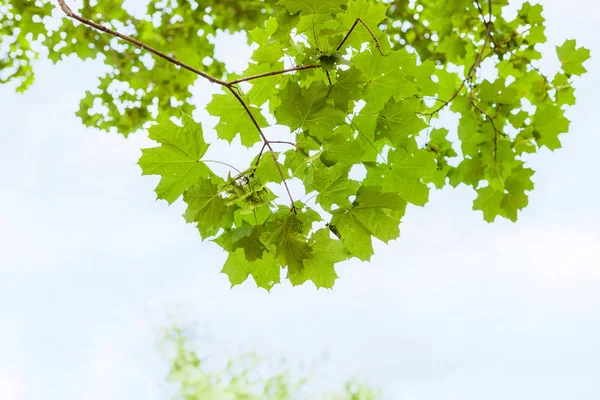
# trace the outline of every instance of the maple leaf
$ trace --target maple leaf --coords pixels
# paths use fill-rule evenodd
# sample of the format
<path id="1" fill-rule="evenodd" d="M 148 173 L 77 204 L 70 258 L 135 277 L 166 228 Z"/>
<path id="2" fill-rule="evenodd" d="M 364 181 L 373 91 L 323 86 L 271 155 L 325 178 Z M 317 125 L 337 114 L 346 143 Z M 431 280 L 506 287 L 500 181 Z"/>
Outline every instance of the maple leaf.
<path id="1" fill-rule="evenodd" d="M 478 195 L 473 204 L 473 210 L 481 210 L 484 216 L 484 220 L 488 222 L 493 222 L 497 216 L 502 214 L 501 204 L 504 198 L 504 194 L 502 190 L 488 186 L 477 190 Z"/>
<path id="2" fill-rule="evenodd" d="M 344 123 L 346 114 L 326 102 L 327 94 L 327 88 L 323 82 L 315 82 L 307 89 L 303 89 L 296 83 L 292 82 L 288 82 L 280 97 L 281 103 L 275 110 L 275 115 L 279 124 L 286 125 L 293 131 L 300 128 L 310 130 L 314 136 L 324 135 L 335 128 L 335 127 Z"/>
<path id="3" fill-rule="evenodd" d="M 582 64 L 590 58 L 590 51 L 584 47 L 576 48 L 576 40 L 566 40 L 561 47 L 557 46 L 556 49 L 558 56 L 562 64 L 562 68 L 565 73 L 571 75 L 581 75 L 587 71 Z"/>
<path id="4" fill-rule="evenodd" d="M 333 99 L 335 107 L 345 112 L 349 110 L 349 103 L 360 99 L 365 81 L 362 76 L 362 72 L 355 68 L 349 68 L 351 69 L 340 71 L 338 74 L 337 80 L 331 89 L 331 98 Z"/>
<path id="5" fill-rule="evenodd" d="M 256 283 L 257 287 L 270 291 L 274 284 L 279 283 L 281 270 L 278 264 L 271 253 L 265 253 L 262 258 L 252 261 L 248 261 L 243 250 L 239 249 L 234 252 L 230 253 L 225 263 L 221 272 L 228 276 L 230 282 L 232 287 L 243 283 L 251 274 Z"/>
<path id="6" fill-rule="evenodd" d="M 538 145 L 547 147 L 551 150 L 555 150 L 561 148 L 561 144 L 559 138 L 558 139 L 559 134 L 567 132 L 569 127 L 569 120 L 564 115 L 564 110 L 560 109 L 560 107 L 550 104 L 545 104 L 541 106 L 538 106 L 533 119 L 533 124 L 539 135 L 536 139 Z"/>
<path id="7" fill-rule="evenodd" d="M 255 170 L 254 175 L 260 182 L 267 182 L 282 183 L 282 178 L 277 166 L 273 157 L 266 156 L 261 158 L 258 165 Z M 278 157 L 280 153 L 275 153 L 275 156 Z M 252 164 L 255 165 L 256 161 Z"/>
<path id="8" fill-rule="evenodd" d="M 556 103 L 560 106 L 565 104 L 568 105 L 575 105 L 576 101 L 575 94 L 575 90 L 569 81 L 568 77 L 564 74 L 558 73 L 555 77 L 552 82 L 552 84 L 556 90 Z"/>
<path id="9" fill-rule="evenodd" d="M 341 7 L 347 3 L 347 0 L 282 0 L 278 3 L 282 5 L 292 14 L 295 14 L 299 12 L 303 15 L 318 14 L 334 14 L 342 11 Z"/>
<path id="10" fill-rule="evenodd" d="M 312 258 L 314 254 L 313 250 L 308 243 L 307 239 L 302 231 L 302 224 L 297 215 L 287 212 L 265 227 L 265 234 L 267 243 L 276 247 L 275 255 L 278 262 L 283 266 L 287 266 L 289 271 L 296 273 L 302 269 L 304 260 Z"/>
<path id="11" fill-rule="evenodd" d="M 243 145 L 247 147 L 251 147 L 255 144 L 261 141 L 260 135 L 252 120 L 246 111 L 237 99 L 233 96 L 229 94 L 215 94 L 206 109 L 210 114 L 220 118 L 219 122 L 215 127 L 218 137 L 231 143 L 234 138 L 239 134 Z M 254 106 L 249 106 L 249 108 L 260 127 L 266 127 L 267 123 L 259 108 Z"/>
<path id="12" fill-rule="evenodd" d="M 435 172 L 437 168 L 433 154 L 419 149 L 416 153 L 412 154 L 402 148 L 398 148 L 388 155 L 388 161 L 390 168 L 385 174 L 383 182 L 383 190 L 386 192 L 392 192 L 397 193 L 405 200 L 416 205 L 423 206 L 428 202 L 429 189 L 422 179 L 430 176 Z"/>
<path id="13" fill-rule="evenodd" d="M 314 253 L 314 257 L 305 261 L 302 269 L 295 273 L 288 273 L 288 278 L 293 285 L 300 285 L 311 279 L 317 288 L 332 288 L 335 281 L 338 277 L 333 266 L 337 263 L 348 259 L 349 255 L 348 251 L 340 240 L 335 240 L 331 238 L 330 229 L 324 228 L 315 232 L 311 237 L 309 243 Z"/>
<path id="14" fill-rule="evenodd" d="M 414 137 L 422 130 L 428 126 L 421 118 L 416 115 L 416 110 L 418 112 L 419 104 L 417 99 L 406 99 L 408 100 L 395 101 L 391 100 L 380 114 L 377 126 L 381 133 L 385 136 L 396 146 L 406 146 L 408 139 Z"/>
<path id="15" fill-rule="evenodd" d="M 399 236 L 399 222 L 405 211 L 406 203 L 396 193 L 383 193 L 379 187 L 371 186 L 361 186 L 353 206 L 348 209 L 335 210 L 331 224 L 335 226 L 341 237 L 351 254 L 364 261 L 368 261 L 373 254 L 371 235 L 386 243 Z"/>
<path id="16" fill-rule="evenodd" d="M 342 208 L 350 206 L 349 196 L 355 195 L 361 183 L 347 178 L 350 170 L 350 166 L 340 163 L 338 163 L 331 167 L 328 167 L 322 164 L 318 165 L 314 170 L 312 182 L 312 187 L 318 191 L 316 200 L 327 211 L 331 210 L 331 206 L 335 204 Z"/>
<path id="17" fill-rule="evenodd" d="M 256 106 L 260 106 L 267 102 L 279 101 L 276 95 L 278 90 L 277 85 L 282 79 L 282 75 L 266 76 L 259 79 L 255 79 L 250 82 L 252 86 L 246 95 L 249 103 Z M 262 64 L 250 64 L 248 69 L 244 73 L 245 76 L 251 76 L 271 72 L 275 69 L 283 69 L 283 63 L 279 63 L 274 65 L 260 63 Z"/>
<path id="18" fill-rule="evenodd" d="M 182 195 L 187 188 L 197 183 L 199 179 L 211 176 L 211 171 L 201 160 L 208 148 L 208 144 L 204 140 L 202 127 L 186 114 L 182 114 L 183 126 L 179 126 L 166 118 L 149 129 L 149 138 L 161 144 L 157 147 L 142 149 L 142 155 L 138 162 L 142 170 L 142 175 L 160 175 L 161 179 L 155 190 L 159 199 L 164 199 L 170 204 Z"/>
<path id="19" fill-rule="evenodd" d="M 325 139 L 322 144 L 323 153 L 321 155 L 320 159 L 325 165 L 330 166 L 339 162 L 343 162 L 349 164 L 356 164 L 360 162 L 366 151 L 361 142 L 353 137 L 353 130 L 348 126 L 342 126 L 334 131 L 334 134 L 330 137 Z"/>
<path id="20" fill-rule="evenodd" d="M 366 101 L 372 109 L 378 111 L 382 109 L 388 101 L 392 97 L 398 101 L 417 94 L 417 88 L 414 77 L 416 66 L 415 57 L 404 50 L 391 51 L 390 55 L 384 57 L 373 51 L 367 50 L 354 57 L 354 66 L 358 69 L 362 71 L 367 82 L 364 96 Z"/>
<path id="21" fill-rule="evenodd" d="M 503 211 L 502 215 L 516 223 L 518 212 L 527 206 L 529 202 L 528 195 L 524 192 L 534 190 L 534 184 L 531 178 L 534 173 L 532 169 L 524 167 L 521 165 L 512 170 L 510 176 L 506 179 L 505 184 L 506 192 L 501 202 L 501 207 Z"/>
<path id="22" fill-rule="evenodd" d="M 225 200 L 220 195 L 217 185 L 212 183 L 210 179 L 202 179 L 198 185 L 188 188 L 182 197 L 188 206 L 184 215 L 185 218 L 188 223 L 195 222 L 200 222 L 202 228 L 201 232 L 216 232 L 221 225 L 222 219 L 228 214 L 228 210 L 225 204 Z"/>
<path id="23" fill-rule="evenodd" d="M 273 38 L 273 34 L 276 32 L 278 25 L 276 18 L 270 17 L 265 24 L 265 29 L 257 28 L 250 31 L 250 37 L 254 43 L 259 45 L 253 53 L 252 58 L 255 61 L 264 66 L 272 66 L 278 64 L 278 61 L 282 58 L 284 54 L 278 41 Z M 258 73 L 250 73 L 251 76 Z"/>

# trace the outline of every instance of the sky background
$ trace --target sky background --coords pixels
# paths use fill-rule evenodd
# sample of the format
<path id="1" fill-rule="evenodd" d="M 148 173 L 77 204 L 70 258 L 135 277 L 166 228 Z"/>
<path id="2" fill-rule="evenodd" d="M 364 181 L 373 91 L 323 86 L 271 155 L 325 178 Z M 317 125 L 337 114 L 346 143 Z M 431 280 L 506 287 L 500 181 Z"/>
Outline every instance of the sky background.
<path id="1" fill-rule="evenodd" d="M 600 399 L 600 257 L 600 196 L 598 164 L 597 91 L 600 87 L 600 7 L 595 1 L 544 1 L 548 40 L 542 70 L 552 73 L 558 68 L 553 46 L 571 37 L 592 50 L 592 59 L 585 65 L 590 72 L 577 82 L 578 105 L 568 112 L 572 130 L 561 139 L 565 148 L 552 154 L 545 149 L 528 161 L 536 171 L 530 203 L 516 224 L 503 220 L 489 225 L 471 208 L 475 193 L 465 188 L 434 191 L 426 208 L 411 207 L 403 221 L 401 238 L 387 245 L 377 243 L 372 263 L 346 262 L 338 267 L 339 278 L 333 291 L 317 290 L 311 285 L 293 288 L 286 284 L 277 286 L 268 294 L 250 281 L 231 290 L 226 276 L 219 273 L 226 256 L 215 244 L 203 243 L 194 228 L 182 221 L 183 203 L 155 202 L 156 177 L 143 177 L 136 163 L 141 149 L 152 145 L 142 132 L 127 139 L 85 128 L 75 114 L 84 91 L 95 87 L 102 63 L 70 59 L 56 66 L 43 61 L 38 64 L 36 84 L 24 95 L 14 94 L 11 86 L 0 86 L 0 400 L 167 400 L 171 390 L 165 385 L 166 365 L 155 345 L 171 314 L 181 323 L 196 325 L 205 338 L 203 353 L 218 356 L 251 348 L 268 355 L 286 356 L 292 364 L 319 361 L 314 388 L 333 388 L 354 374 L 383 387 L 387 399 L 462 399 Z M 239 69 L 250 53 L 239 40 L 220 40 L 218 54 Z M 198 105 L 206 103 L 213 89 L 201 83 L 196 89 Z"/>

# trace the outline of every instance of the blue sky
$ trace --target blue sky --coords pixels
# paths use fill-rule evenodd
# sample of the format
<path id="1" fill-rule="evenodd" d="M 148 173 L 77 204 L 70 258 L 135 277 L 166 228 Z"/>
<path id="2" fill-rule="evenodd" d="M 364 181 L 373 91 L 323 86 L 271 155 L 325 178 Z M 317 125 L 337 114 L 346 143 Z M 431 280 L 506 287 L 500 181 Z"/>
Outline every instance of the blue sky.
<path id="1" fill-rule="evenodd" d="M 152 145 L 141 132 L 128 139 L 84 128 L 74 114 L 83 91 L 94 87 L 102 65 L 70 59 L 56 66 L 43 61 L 38 64 L 36 84 L 24 95 L 15 95 L 10 86 L 0 86 L 0 380 L 0 400 L 143 399 L 168 399 L 169 390 L 164 383 L 166 365 L 155 348 L 160 329 L 172 314 L 183 323 L 196 323 L 209 338 L 205 343 L 206 354 L 219 355 L 254 348 L 263 353 L 287 357 L 291 363 L 321 360 L 313 388 L 332 387 L 355 373 L 384 388 L 387 399 L 594 399 L 600 398 L 600 257 L 600 195 L 598 172 L 599 131 L 596 119 L 600 74 L 600 7 L 593 1 L 544 1 L 549 40 L 542 69 L 551 73 L 557 69 L 553 46 L 571 37 L 592 50 L 593 59 L 586 64 L 589 74 L 577 82 L 578 105 L 567 113 L 572 121 L 570 133 L 563 138 L 564 149 L 553 154 L 545 150 L 530 159 L 536 188 L 517 225 L 504 220 L 490 225 L 471 209 L 474 192 L 464 188 L 435 191 L 425 209 L 412 207 L 403 222 L 401 238 L 389 245 L 378 244 L 371 264 L 350 261 L 337 268 L 341 278 L 333 291 L 318 291 L 308 285 L 296 289 L 282 284 L 268 294 L 250 282 L 230 290 L 226 276 L 218 274 L 226 255 L 211 243 L 202 243 L 192 226 L 184 224 L 182 203 L 155 202 L 156 177 L 140 177 L 139 149 Z M 219 54 L 239 68 L 248 53 L 237 41 L 219 41 Z M 195 101 L 203 105 L 213 89 L 200 83 Z"/>

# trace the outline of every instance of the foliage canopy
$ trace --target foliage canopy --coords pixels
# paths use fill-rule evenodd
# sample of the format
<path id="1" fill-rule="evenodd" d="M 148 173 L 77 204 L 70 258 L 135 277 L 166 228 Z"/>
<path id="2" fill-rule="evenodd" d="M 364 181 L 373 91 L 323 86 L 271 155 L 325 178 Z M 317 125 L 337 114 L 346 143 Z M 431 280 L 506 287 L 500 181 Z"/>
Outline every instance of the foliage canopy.
<path id="1" fill-rule="evenodd" d="M 546 40 L 542 5 L 525 2 L 511 18 L 507 0 L 403 0 L 395 1 L 355 0 L 205 0 L 151 0 L 142 18 L 123 9 L 121 0 L 83 0 L 78 9 L 59 0 L 60 9 L 49 1 L 0 0 L 0 82 L 13 82 L 18 92 L 26 90 L 33 82 L 33 61 L 42 53 L 56 63 L 72 54 L 82 59 L 100 59 L 113 68 L 102 77 L 98 89 L 85 94 L 77 114 L 85 125 L 126 135 L 146 127 L 157 146 L 144 150 L 139 162 L 144 174 L 160 175 L 156 196 L 171 203 L 182 197 L 187 205 L 185 220 L 196 225 L 203 239 L 211 239 L 229 253 L 223 269 L 233 286 L 252 276 L 258 286 L 268 290 L 280 280 L 281 268 L 287 268 L 287 277 L 294 286 L 311 280 L 317 287 L 331 288 L 336 280 L 335 264 L 354 257 L 367 262 L 373 254 L 373 238 L 387 243 L 400 235 L 399 225 L 408 205 L 425 206 L 432 188 L 469 185 L 478 193 L 472 206 L 490 223 L 500 216 L 516 222 L 520 210 L 527 206 L 534 171 L 525 164 L 524 157 L 545 147 L 553 151 L 561 147 L 560 136 L 570 128 L 564 111 L 575 104 L 573 78 L 586 72 L 584 65 L 590 52 L 569 39 L 555 50 L 563 68 L 553 76 L 544 75 L 536 65 L 542 56 L 537 47 Z M 204 159 L 208 146 L 201 125 L 193 120 L 190 86 L 198 79 L 206 79 L 222 88 L 205 109 L 219 120 L 215 130 L 220 140 L 239 143 L 257 154 L 250 165 L 234 167 L 226 154 L 218 161 Z M 255 48 L 245 73 L 238 77 L 214 56 L 214 35 L 220 31 L 244 31 Z M 274 124 L 289 128 L 289 141 L 270 140 L 264 129 Z M 444 109 L 459 115 L 457 126 L 439 118 Z M 231 165 L 230 174 L 219 174 L 213 168 L 216 162 Z M 293 181 L 301 182 L 298 191 L 288 183 Z M 61 10 L 66 17 L 54 23 Z"/>

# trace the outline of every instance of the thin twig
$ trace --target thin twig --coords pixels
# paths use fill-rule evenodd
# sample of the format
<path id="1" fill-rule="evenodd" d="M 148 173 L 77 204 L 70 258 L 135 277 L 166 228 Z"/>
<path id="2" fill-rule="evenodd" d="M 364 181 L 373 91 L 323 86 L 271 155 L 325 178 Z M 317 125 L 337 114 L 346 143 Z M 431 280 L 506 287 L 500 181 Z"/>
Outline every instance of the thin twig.
<path id="1" fill-rule="evenodd" d="M 301 70 L 312 69 L 320 68 L 322 66 L 318 64 L 312 64 L 314 65 L 300 66 L 283 70 L 270 72 L 265 73 L 242 78 L 228 82 L 229 85 L 232 85 L 260 78 L 277 75 Z"/>
<path id="2" fill-rule="evenodd" d="M 213 160 L 204 160 L 203 158 L 202 162 L 207 163 L 214 163 L 221 164 L 227 166 L 236 171 L 239 173 L 242 173 L 242 171 L 241 171 L 235 167 L 227 163 L 221 161 Z"/>
<path id="3" fill-rule="evenodd" d="M 254 125 L 258 131 L 264 143 L 263 148 L 266 146 L 271 154 L 279 173 L 281 177 L 289 198 L 292 204 L 291 209 L 292 212 L 296 213 L 297 211 L 296 207 L 283 172 L 280 166 L 274 151 L 270 144 L 270 143 L 264 134 L 259 124 L 246 103 L 239 94 L 235 91 L 234 87 L 230 86 L 226 86 L 229 90 L 236 98 L 244 108 L 247 113 L 251 119 Z"/>
<path id="4" fill-rule="evenodd" d="M 329 71 L 325 70 L 326 75 L 330 86 L 332 85 L 332 81 L 330 76 Z"/>
<path id="5" fill-rule="evenodd" d="M 120 33 L 74 13 L 66 4 L 64 0 L 58 0 L 60 7 L 67 16 L 91 27 L 121 39 L 145 50 L 157 56 L 196 74 L 214 83 L 227 87 L 228 83 L 218 79 L 198 69 L 180 61 L 129 36 Z"/>
<path id="6" fill-rule="evenodd" d="M 468 73 L 466 77 L 462 82 L 460 86 L 456 91 L 451 97 L 445 104 L 443 104 L 432 112 L 424 114 L 422 115 L 427 115 L 432 116 L 436 114 L 444 108 L 454 100 L 460 93 L 465 86 L 468 81 L 471 81 L 484 58 L 483 55 L 491 39 L 491 33 L 493 25 L 491 20 L 492 16 L 492 0 L 488 0 L 489 10 L 489 21 L 483 21 L 486 25 L 486 35 L 483 46 L 479 53 L 475 62 L 470 68 Z"/>
<path id="7" fill-rule="evenodd" d="M 297 144 L 293 142 L 287 141 L 274 141 L 270 140 L 269 143 L 274 144 L 286 144 L 290 145 L 294 147 L 297 147 Z"/>
<path id="8" fill-rule="evenodd" d="M 255 162 L 255 166 L 256 168 L 259 164 L 262 156 L 266 147 L 266 142 L 263 142 L 263 145 L 257 157 L 256 164 Z"/>
<path id="9" fill-rule="evenodd" d="M 493 146 L 494 144 L 493 153 L 493 159 L 499 179 L 504 185 L 504 181 L 500 173 L 497 156 L 498 146 L 498 134 L 505 135 L 502 131 L 497 128 L 494 122 L 494 118 L 493 118 L 482 109 L 473 101 L 471 100 L 472 106 L 483 115 L 487 118 L 486 119 L 491 125 L 494 131 Z"/>
<path id="10" fill-rule="evenodd" d="M 377 39 L 374 34 L 365 22 L 359 17 L 358 17 L 353 24 L 346 35 L 345 36 L 336 49 L 336 51 L 339 51 L 342 47 L 359 22 L 365 27 L 371 36 L 375 43 L 375 45 L 378 50 L 382 56 L 387 56 L 390 54 L 384 54 L 381 50 L 379 41 Z"/>

